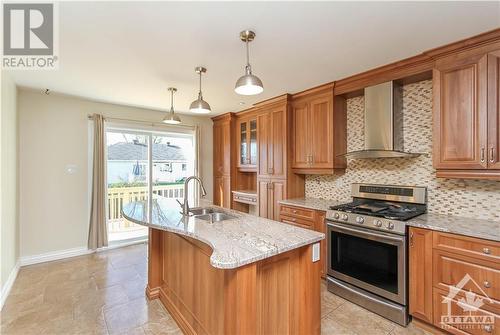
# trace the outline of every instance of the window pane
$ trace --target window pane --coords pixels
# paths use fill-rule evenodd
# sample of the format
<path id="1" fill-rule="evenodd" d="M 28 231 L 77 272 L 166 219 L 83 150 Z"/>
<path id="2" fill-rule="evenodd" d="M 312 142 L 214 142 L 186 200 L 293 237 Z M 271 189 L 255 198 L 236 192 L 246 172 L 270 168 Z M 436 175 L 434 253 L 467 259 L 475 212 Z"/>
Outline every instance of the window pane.
<path id="1" fill-rule="evenodd" d="M 107 216 L 109 237 L 109 241 L 125 240 L 143 237 L 148 233 L 147 227 L 135 224 L 124 219 L 121 214 L 123 206 L 133 201 L 148 201 L 148 170 L 149 166 L 148 161 L 148 136 L 125 131 L 110 130 L 106 132 L 107 146 L 107 179 L 108 197 L 107 201 L 108 209 Z"/>
<path id="2" fill-rule="evenodd" d="M 188 177 L 194 174 L 194 143 L 192 135 L 162 134 L 154 133 L 152 138 L 153 144 L 152 150 L 153 164 L 153 169 L 152 176 L 154 197 L 160 197 L 183 200 L 184 194 L 184 180 Z M 195 203 L 194 194 L 194 183 L 192 183 L 188 192 L 189 198 L 188 198 L 190 206 L 193 207 Z M 173 205 L 178 206 L 176 202 Z"/>

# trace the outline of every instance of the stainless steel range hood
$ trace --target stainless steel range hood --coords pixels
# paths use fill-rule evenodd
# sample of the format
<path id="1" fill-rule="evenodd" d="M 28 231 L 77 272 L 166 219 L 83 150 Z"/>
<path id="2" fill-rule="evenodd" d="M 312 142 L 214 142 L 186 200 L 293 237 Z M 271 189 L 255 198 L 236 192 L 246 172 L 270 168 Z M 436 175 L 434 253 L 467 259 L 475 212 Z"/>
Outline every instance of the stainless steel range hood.
<path id="1" fill-rule="evenodd" d="M 364 93 L 365 107 L 364 124 L 365 128 L 364 135 L 365 146 L 364 150 L 350 152 L 342 156 L 349 158 L 383 158 L 406 157 L 415 157 L 421 154 L 404 152 L 403 129 L 402 86 L 392 81 L 365 88 Z"/>

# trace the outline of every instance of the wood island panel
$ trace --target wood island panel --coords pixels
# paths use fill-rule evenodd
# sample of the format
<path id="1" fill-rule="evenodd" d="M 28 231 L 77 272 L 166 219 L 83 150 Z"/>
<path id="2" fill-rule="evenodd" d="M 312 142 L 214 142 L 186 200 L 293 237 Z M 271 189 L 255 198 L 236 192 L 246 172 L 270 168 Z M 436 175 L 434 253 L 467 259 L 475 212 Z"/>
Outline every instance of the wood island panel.
<path id="1" fill-rule="evenodd" d="M 159 298 L 185 334 L 320 334 L 320 278 L 321 262 L 312 262 L 312 245 L 302 247 L 253 263 L 234 269 L 217 269 L 210 264 L 211 248 L 198 240 L 168 232 L 152 229 L 149 245 L 149 268 L 150 272 L 147 293 L 149 299 Z"/>

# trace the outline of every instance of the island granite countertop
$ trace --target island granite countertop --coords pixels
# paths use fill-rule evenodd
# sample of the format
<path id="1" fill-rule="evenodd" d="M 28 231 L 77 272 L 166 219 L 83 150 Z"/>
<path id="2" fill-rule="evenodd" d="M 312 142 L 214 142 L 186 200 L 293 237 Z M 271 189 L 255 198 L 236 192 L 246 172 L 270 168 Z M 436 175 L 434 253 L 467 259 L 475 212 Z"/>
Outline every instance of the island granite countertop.
<path id="1" fill-rule="evenodd" d="M 217 206 L 208 206 L 219 212 L 221 212 L 237 217 L 233 219 L 211 223 L 192 216 L 183 218 L 179 206 L 174 199 L 160 198 L 154 198 L 151 219 L 148 218 L 148 201 L 131 202 L 123 207 L 122 214 L 126 219 L 141 225 L 156 229 L 174 233 L 196 239 L 209 245 L 213 251 L 209 261 L 213 267 L 223 269 L 232 269 L 264 259 L 317 242 L 325 238 L 325 234 L 232 210 L 225 209 Z"/>

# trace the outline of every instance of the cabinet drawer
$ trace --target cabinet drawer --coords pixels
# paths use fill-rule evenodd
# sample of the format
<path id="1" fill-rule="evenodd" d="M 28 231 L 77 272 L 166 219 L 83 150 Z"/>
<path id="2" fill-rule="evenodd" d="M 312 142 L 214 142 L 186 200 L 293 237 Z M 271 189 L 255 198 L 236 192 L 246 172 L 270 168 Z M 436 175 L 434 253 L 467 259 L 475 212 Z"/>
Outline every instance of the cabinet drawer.
<path id="1" fill-rule="evenodd" d="M 313 210 L 302 208 L 283 205 L 281 205 L 281 207 L 280 214 L 288 216 L 290 216 L 307 220 L 314 220 L 315 218 L 315 210 Z"/>
<path id="2" fill-rule="evenodd" d="M 438 232 L 434 232 L 433 237 L 433 244 L 434 248 L 472 257 L 483 259 L 489 261 L 500 262 L 500 243 L 498 242 L 490 241 L 458 235 Z"/>
<path id="3" fill-rule="evenodd" d="M 449 296 L 448 292 L 443 290 L 434 289 L 433 295 L 434 317 L 434 325 L 439 328 L 442 328 L 453 334 L 489 335 L 494 334 L 500 334 L 500 315 L 478 308 L 471 307 L 466 311 L 462 308 L 467 306 L 459 302 L 462 298 L 457 296 L 453 297 Z M 482 321 L 482 324 L 467 322 L 469 323 L 459 323 L 462 321 L 470 321 L 472 316 L 477 321 Z M 447 317 L 450 315 L 456 317 Z"/>
<path id="4" fill-rule="evenodd" d="M 465 291 L 471 291 L 482 296 L 487 295 L 490 299 L 500 300 L 500 269 L 493 267 L 496 265 L 486 262 L 479 262 L 473 259 L 444 252 L 435 250 L 433 254 L 434 272 L 434 287 L 448 288 L 446 286 L 457 286 Z M 468 281 L 468 275 L 472 279 Z"/>
<path id="5" fill-rule="evenodd" d="M 280 221 L 284 223 L 290 224 L 310 229 L 314 229 L 314 221 L 306 220 L 300 218 L 280 215 Z"/>

